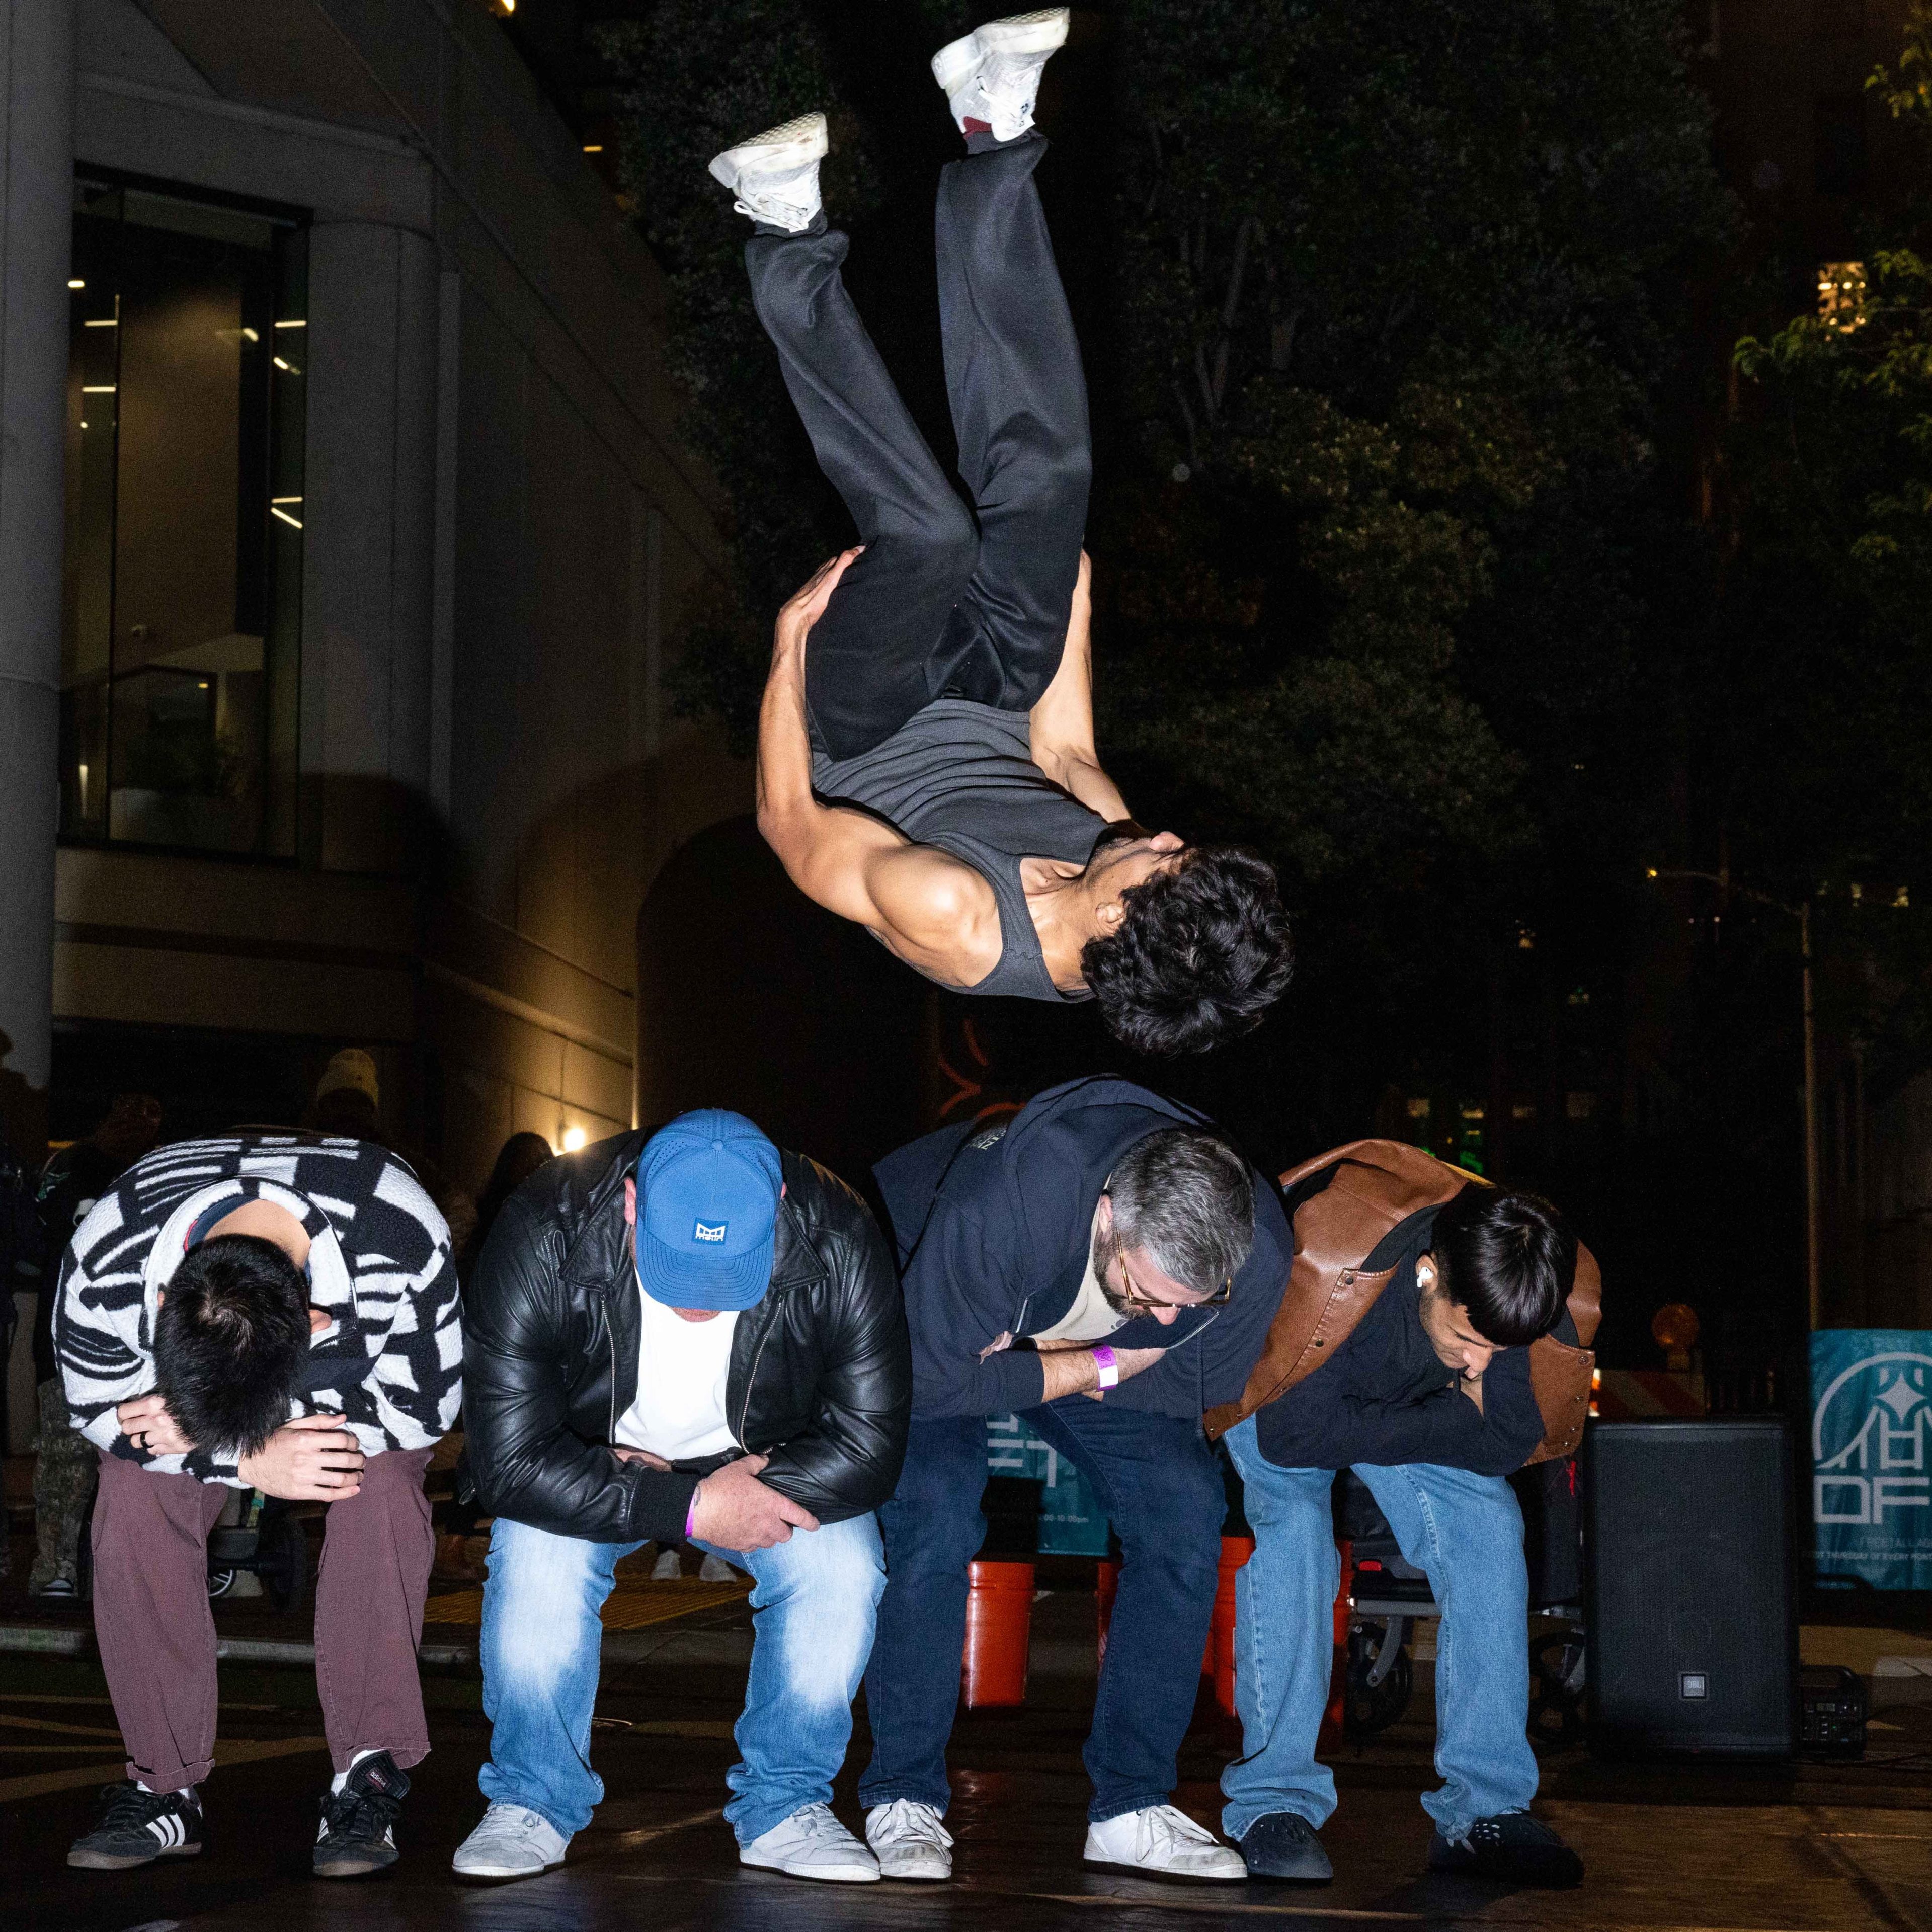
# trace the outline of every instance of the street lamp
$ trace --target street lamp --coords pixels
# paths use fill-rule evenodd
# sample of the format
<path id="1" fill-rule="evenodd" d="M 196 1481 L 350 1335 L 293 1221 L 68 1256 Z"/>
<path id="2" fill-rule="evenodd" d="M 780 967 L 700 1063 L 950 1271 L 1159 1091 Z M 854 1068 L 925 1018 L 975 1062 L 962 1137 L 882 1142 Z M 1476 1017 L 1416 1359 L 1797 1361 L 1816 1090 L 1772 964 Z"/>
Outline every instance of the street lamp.
<path id="1" fill-rule="evenodd" d="M 1728 876 L 1700 870 L 1646 868 L 1652 880 L 1682 879 L 1703 880 L 1796 919 L 1798 925 L 1802 967 L 1803 1044 L 1808 1326 L 1814 1331 L 1819 1328 L 1820 1312 L 1820 1192 L 1815 1032 L 1811 946 L 1808 902 L 1793 906 L 1762 892 L 1736 884 Z"/>

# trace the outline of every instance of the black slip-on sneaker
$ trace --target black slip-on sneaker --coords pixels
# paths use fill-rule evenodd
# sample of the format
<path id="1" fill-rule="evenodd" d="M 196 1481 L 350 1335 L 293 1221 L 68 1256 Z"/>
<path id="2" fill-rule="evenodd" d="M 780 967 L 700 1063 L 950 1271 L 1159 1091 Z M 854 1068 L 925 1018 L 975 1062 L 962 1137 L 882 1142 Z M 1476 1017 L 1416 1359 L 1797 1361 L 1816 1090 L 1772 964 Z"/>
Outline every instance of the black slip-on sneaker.
<path id="1" fill-rule="evenodd" d="M 1250 1878 L 1308 1884 L 1328 1884 L 1334 1880 L 1333 1867 L 1313 1826 L 1298 1814 L 1285 1812 L 1268 1814 L 1256 1820 L 1237 1844 Z"/>
<path id="2" fill-rule="evenodd" d="M 1543 1888 L 1570 1888 L 1580 1883 L 1585 1874 L 1582 1862 L 1554 1831 L 1523 1810 L 1475 1820 L 1466 1838 L 1450 1840 L 1438 1830 L 1432 1838 L 1427 1863 L 1432 1870 L 1460 1873 L 1494 1881 Z"/>
<path id="3" fill-rule="evenodd" d="M 368 1875 L 395 1863 L 399 1854 L 394 1842 L 394 1825 L 402 1799 L 411 1788 L 410 1780 L 386 1750 L 362 1760 L 350 1772 L 342 1791 L 325 1792 L 321 1802 L 320 1824 L 312 1856 L 312 1873 L 317 1877 L 344 1878 Z"/>
<path id="4" fill-rule="evenodd" d="M 131 1781 L 123 1781 L 101 1789 L 101 1812 L 93 1828 L 71 1845 L 67 1862 L 70 1867 L 104 1870 L 128 1870 L 163 1858 L 196 1856 L 203 1850 L 206 1839 L 206 1821 L 196 1790 L 151 1793 Z"/>

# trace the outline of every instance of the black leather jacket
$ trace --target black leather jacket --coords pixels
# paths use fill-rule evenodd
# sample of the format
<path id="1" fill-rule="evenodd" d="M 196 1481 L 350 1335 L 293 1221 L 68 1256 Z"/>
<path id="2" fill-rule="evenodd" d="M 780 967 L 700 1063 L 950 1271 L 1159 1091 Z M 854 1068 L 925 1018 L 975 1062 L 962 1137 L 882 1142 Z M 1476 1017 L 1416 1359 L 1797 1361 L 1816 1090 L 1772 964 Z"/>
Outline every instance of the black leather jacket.
<path id="1" fill-rule="evenodd" d="M 636 1392 L 642 1314 L 625 1210 L 625 1186 L 649 1134 L 634 1131 L 548 1162 L 508 1200 L 494 1224 L 465 1298 L 464 1415 L 467 1456 L 480 1502 L 487 1511 L 557 1534 L 614 1543 L 682 1537 L 693 1490 L 710 1464 L 664 1472 L 620 1460 L 608 1447 Z M 835 1175 L 788 1150 L 770 1288 L 736 1322 L 728 1381 L 727 1421 L 741 1449 L 770 1457 L 762 1478 L 826 1523 L 860 1516 L 891 1496 L 904 1455 L 910 1402 L 910 1354 L 901 1292 L 883 1238 L 864 1202 Z"/>

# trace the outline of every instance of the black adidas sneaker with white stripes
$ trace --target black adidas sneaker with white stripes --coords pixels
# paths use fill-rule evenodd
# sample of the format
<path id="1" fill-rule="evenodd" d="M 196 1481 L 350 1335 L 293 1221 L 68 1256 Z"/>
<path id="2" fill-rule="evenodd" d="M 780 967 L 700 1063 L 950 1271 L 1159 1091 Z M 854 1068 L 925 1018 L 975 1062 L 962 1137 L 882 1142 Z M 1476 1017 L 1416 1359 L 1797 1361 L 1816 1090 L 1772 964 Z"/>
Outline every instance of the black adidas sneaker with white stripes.
<path id="1" fill-rule="evenodd" d="M 322 1799 L 320 1824 L 312 1856 L 312 1871 L 316 1877 L 338 1878 L 364 1876 L 394 1864 L 398 1856 L 394 1835 L 394 1821 L 411 1782 L 386 1750 L 359 1761 L 348 1773 L 342 1791 L 326 1792 Z"/>
<path id="2" fill-rule="evenodd" d="M 70 1867 L 108 1870 L 128 1869 L 163 1858 L 196 1856 L 203 1850 L 206 1837 L 205 1818 L 195 1790 L 166 1792 L 148 1792 L 130 1780 L 103 1787 L 101 1813 L 94 1828 L 73 1844 L 67 1858 Z"/>

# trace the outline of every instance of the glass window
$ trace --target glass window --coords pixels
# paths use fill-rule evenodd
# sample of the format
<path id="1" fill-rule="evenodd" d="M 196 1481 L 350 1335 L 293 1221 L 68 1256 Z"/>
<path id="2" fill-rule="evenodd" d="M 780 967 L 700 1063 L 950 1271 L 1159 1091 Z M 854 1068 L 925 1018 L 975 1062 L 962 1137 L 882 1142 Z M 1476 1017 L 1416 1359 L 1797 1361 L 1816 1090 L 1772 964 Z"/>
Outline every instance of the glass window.
<path id="1" fill-rule="evenodd" d="M 304 383 L 308 334 L 305 230 L 294 217 L 200 202 L 146 188 L 82 178 L 76 184 L 67 423 L 61 825 L 64 836 L 286 856 L 295 850 Z"/>

